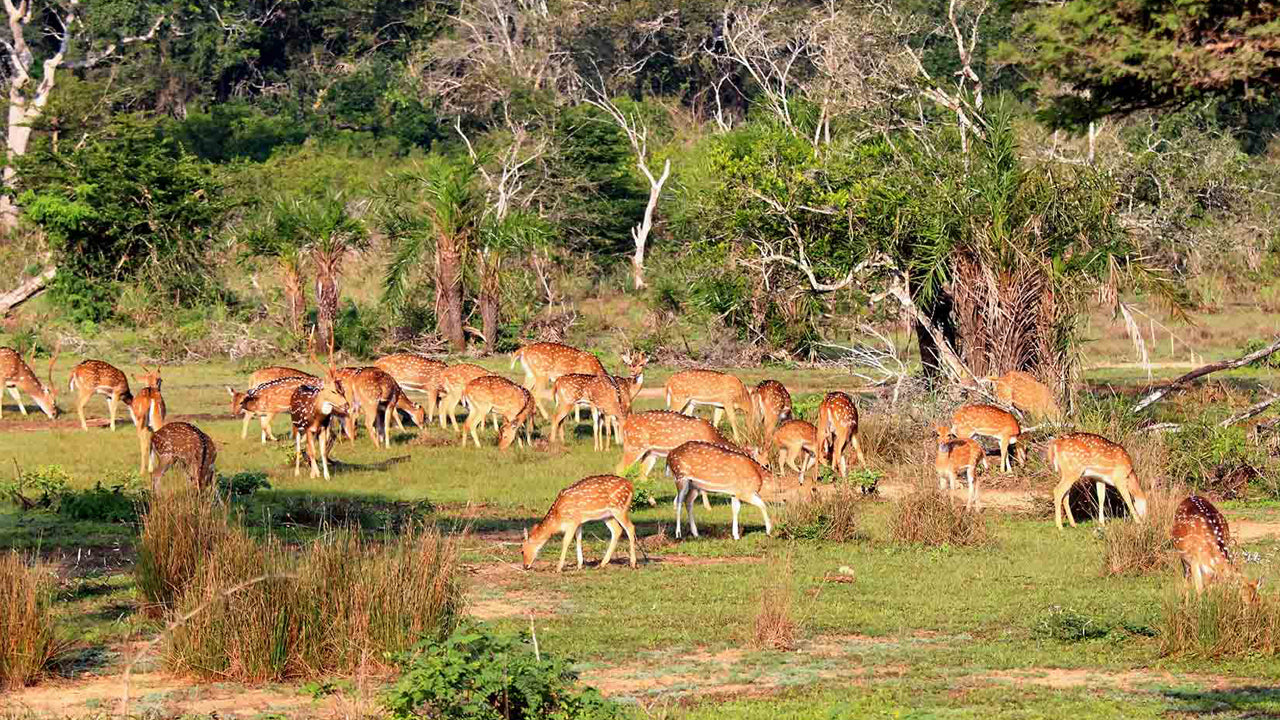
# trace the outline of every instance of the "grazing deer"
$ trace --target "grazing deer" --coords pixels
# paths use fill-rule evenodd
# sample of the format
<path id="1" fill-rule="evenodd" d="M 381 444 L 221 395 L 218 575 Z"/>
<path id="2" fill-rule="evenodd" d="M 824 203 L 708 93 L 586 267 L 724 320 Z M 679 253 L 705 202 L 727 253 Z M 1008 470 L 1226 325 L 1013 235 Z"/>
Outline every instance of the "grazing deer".
<path id="1" fill-rule="evenodd" d="M 406 430 L 400 417 L 401 410 L 409 415 L 412 422 L 419 428 L 424 428 L 427 422 L 427 412 L 424 406 L 420 405 L 409 398 L 402 388 L 397 395 L 395 406 L 396 411 L 391 414 L 399 430 Z"/>
<path id="2" fill-rule="evenodd" d="M 715 443 L 729 443 L 720 431 L 704 419 L 673 412 L 657 410 L 628 414 L 622 421 L 622 436 L 623 454 L 614 471 L 619 475 L 636 462 L 644 461 L 642 475 L 646 478 L 659 458 L 667 457 L 668 453 L 683 443 L 693 440 Z"/>
<path id="3" fill-rule="evenodd" d="M 619 390 L 623 414 L 606 416 L 609 422 L 604 426 L 607 448 L 609 439 L 621 445 L 621 419 L 630 409 L 631 405 L 640 393 L 644 382 L 643 371 L 648 361 L 647 355 L 641 351 L 636 351 L 620 356 L 622 360 L 629 368 L 630 376 L 610 376 L 617 386 Z M 591 403 L 583 401 L 574 406 L 574 421 L 579 422 L 579 410 L 584 407 L 591 408 Z M 593 413 L 593 429 L 598 418 Z"/>
<path id="4" fill-rule="evenodd" d="M 1058 529 L 1063 530 L 1062 515 L 1064 506 L 1072 528 L 1077 525 L 1066 496 L 1081 477 L 1095 479 L 1098 502 L 1098 523 L 1104 525 L 1106 484 L 1116 488 L 1132 516 L 1140 520 L 1146 516 L 1146 498 L 1128 453 L 1122 446 L 1097 435 L 1088 433 L 1070 433 L 1049 441 L 1046 451 L 1048 464 L 1061 478 L 1054 490 L 1055 516 Z"/>
<path id="5" fill-rule="evenodd" d="M 1016 418 L 1010 413 L 1001 408 L 986 404 L 973 404 L 963 406 L 954 413 L 949 431 L 958 438 L 970 439 L 976 436 L 991 437 L 1000 443 L 1001 467 L 1002 472 L 1012 472 L 1012 467 L 1009 458 L 1009 446 L 1014 445 L 1020 462 L 1025 461 L 1025 453 L 1022 446 L 1018 441 L 1021 433 L 1021 428 Z"/>
<path id="6" fill-rule="evenodd" d="M 148 462 L 150 433 L 159 430 L 165 421 L 166 407 L 161 392 L 162 379 L 159 365 L 148 373 L 143 365 L 144 374 L 135 376 L 135 380 L 143 386 L 129 404 L 129 412 L 138 434 L 140 449 L 140 473 L 145 473 Z"/>
<path id="7" fill-rule="evenodd" d="M 319 381 L 314 375 L 292 368 L 281 366 L 272 366 L 254 371 L 250 376 L 249 389 L 244 392 L 238 392 L 229 386 L 225 386 L 232 399 L 231 404 L 233 416 L 243 414 L 242 439 L 247 438 L 248 427 L 255 413 L 246 410 L 242 411 L 238 409 L 245 398 L 257 388 L 275 380 L 290 378 L 301 378 Z M 284 402 L 287 406 L 287 396 Z M 278 412 L 287 410 L 286 407 Z"/>
<path id="8" fill-rule="evenodd" d="M 1014 370 L 999 376 L 988 376 L 984 379 L 992 383 L 994 395 L 1000 403 L 1012 406 L 1022 411 L 1046 418 L 1053 422 L 1061 422 L 1063 415 L 1051 390 L 1029 373 Z"/>
<path id="9" fill-rule="evenodd" d="M 817 429 L 814 425 L 802 420 L 791 419 L 784 422 L 773 434 L 772 442 L 779 452 L 778 469 L 784 472 L 788 465 L 799 473 L 799 483 L 803 485 L 805 473 L 810 466 L 816 466 L 818 454 Z M 796 459 L 801 460 L 800 466 L 796 465 Z"/>
<path id="10" fill-rule="evenodd" d="M 190 423 L 182 422 L 172 422 L 165 424 L 152 433 L 148 426 L 143 426 L 143 433 L 149 436 L 149 463 L 154 494 L 159 494 L 160 478 L 176 461 L 180 461 L 186 469 L 191 482 L 201 492 L 214 488 L 214 466 L 216 459 L 216 446 L 209 436 Z"/>
<path id="11" fill-rule="evenodd" d="M 404 391 L 410 391 L 429 395 L 426 407 L 428 419 L 433 419 L 438 399 L 439 386 L 434 380 L 436 373 L 447 367 L 447 363 L 415 353 L 405 352 L 388 355 L 375 361 L 374 366 L 389 374 Z"/>
<path id="12" fill-rule="evenodd" d="M 495 375 L 486 375 L 474 379 L 465 386 L 463 397 L 469 409 L 462 435 L 462 447 L 466 446 L 469 432 L 478 449 L 480 445 L 477 432 L 477 425 L 482 427 L 488 414 L 492 412 L 506 420 L 499 439 L 499 449 L 506 450 L 516 438 L 522 425 L 532 448 L 532 423 L 535 410 L 532 394 L 524 388 L 503 377 Z"/>
<path id="13" fill-rule="evenodd" d="M 77 392 L 77 411 L 83 431 L 88 429 L 84 413 L 85 407 L 94 394 L 100 394 L 106 397 L 110 414 L 110 428 L 114 432 L 117 404 L 123 402 L 127 407 L 131 404 L 133 397 L 130 391 L 126 375 L 114 366 L 100 360 L 86 360 L 75 366 L 70 373 L 68 389 Z"/>
<path id="14" fill-rule="evenodd" d="M 775 380 L 767 379 L 760 382 L 755 388 L 749 389 L 753 420 L 764 429 L 766 444 L 770 443 L 774 433 L 780 424 L 791 418 L 793 408 L 791 396 L 783 384 Z"/>
<path id="15" fill-rule="evenodd" d="M 20 411 L 24 415 L 28 414 L 21 397 L 20 391 L 27 393 L 41 410 L 51 419 L 56 419 L 61 412 L 56 403 L 57 392 L 52 377 L 52 369 L 57 356 L 57 351 L 51 356 L 48 369 L 49 381 L 47 385 L 42 384 L 31 368 L 29 362 L 34 362 L 34 347 L 28 362 L 24 361 L 18 352 L 8 347 L 0 348 L 0 388 L 6 388 L 17 403 Z M 3 404 L 0 400 L 0 419 L 3 415 Z"/>
<path id="16" fill-rule="evenodd" d="M 311 479 L 320 474 L 316 459 L 316 439 L 319 439 L 319 451 L 325 481 L 330 479 L 328 456 L 332 446 L 330 425 L 334 415 L 345 415 L 349 410 L 343 387 L 334 370 L 330 368 L 319 385 L 299 384 L 293 391 L 290 399 L 289 410 L 295 437 L 295 476 L 300 475 L 300 461 L 302 453 L 302 437 L 306 437 L 308 454 L 311 466 Z"/>
<path id="17" fill-rule="evenodd" d="M 735 443 L 740 437 L 736 422 L 736 412 L 742 410 L 750 419 L 752 412 L 751 398 L 742 382 L 732 375 L 712 370 L 688 370 L 673 374 L 667 381 L 665 387 L 666 408 L 691 415 L 698 405 L 707 405 L 715 408 L 711 425 L 718 427 L 722 413 L 727 414 Z"/>
<path id="18" fill-rule="evenodd" d="M 732 535 L 735 540 L 740 538 L 738 521 L 742 502 L 745 501 L 760 508 L 764 519 L 767 535 L 771 534 L 772 527 L 765 503 L 759 494 L 768 471 L 750 456 L 726 445 L 692 441 L 683 444 L 670 452 L 667 459 L 668 472 L 674 476 L 678 489 L 675 501 L 676 519 L 676 538 L 681 534 L 681 505 L 685 505 L 691 533 L 694 537 L 698 536 L 693 510 L 694 500 L 691 490 L 707 493 L 712 492 L 731 495 Z"/>
<path id="19" fill-rule="evenodd" d="M 460 363 L 448 367 L 438 372 L 435 379 L 444 395 L 438 407 L 440 424 L 442 429 L 447 429 L 446 421 L 451 422 L 455 430 L 461 429 L 456 420 L 455 413 L 458 405 L 462 400 L 465 389 L 468 383 L 480 377 L 492 375 L 487 369 L 473 364 Z"/>
<path id="20" fill-rule="evenodd" d="M 242 439 L 246 439 L 249 420 L 255 416 L 259 419 L 261 430 L 261 443 L 266 443 L 269 438 L 273 442 L 277 439 L 272 432 L 270 424 L 275 414 L 289 412 L 294 391 L 301 386 L 307 385 L 318 386 L 321 380 L 312 376 L 292 376 L 269 381 L 253 387 L 245 393 L 237 392 L 229 386 L 225 387 L 231 396 L 231 414 L 236 415 L 244 414 L 245 420 L 242 430 Z M 292 435 L 292 424 L 289 429 Z"/>
<path id="21" fill-rule="evenodd" d="M 563 344 L 550 342 L 537 342 L 519 348 L 512 356 L 511 368 L 515 367 L 517 363 L 521 365 L 525 375 L 523 386 L 533 394 L 535 404 L 539 413 L 546 419 L 551 418 L 538 401 L 544 385 L 548 386 L 561 376 L 568 374 L 605 374 L 605 370 L 596 355 Z"/>
<path id="22" fill-rule="evenodd" d="M 621 534 L 625 530 L 629 543 L 631 568 L 636 568 L 635 530 L 629 514 L 633 493 L 632 482 L 614 475 L 598 475 L 585 478 L 560 491 L 546 515 L 531 531 L 526 528 L 522 548 L 523 569 L 530 569 L 542 547 L 554 533 L 563 533 L 562 551 L 556 570 L 561 573 L 565 564 L 568 549 L 572 538 L 577 540 L 577 564 L 579 569 L 583 567 L 582 538 L 582 524 L 603 519 L 611 533 L 610 543 L 600 563 L 601 568 L 610 562 Z"/>
<path id="23" fill-rule="evenodd" d="M 939 481 L 939 489 L 956 490 L 959 473 L 963 472 L 967 474 L 969 493 L 965 508 L 976 507 L 978 493 L 975 478 L 976 467 L 980 463 L 987 469 L 987 464 L 985 450 L 974 440 L 967 438 L 955 438 L 947 426 L 937 424 L 936 429 L 938 436 L 937 453 L 935 466 Z"/>
<path id="24" fill-rule="evenodd" d="M 860 464 L 866 465 L 865 457 L 860 447 L 859 434 L 859 415 L 853 400 L 845 393 L 837 391 L 828 393 L 819 406 L 816 430 L 818 441 L 818 460 L 820 464 L 827 465 L 827 453 L 830 452 L 830 467 L 837 471 L 842 478 L 847 477 L 847 461 L 845 457 L 845 449 L 851 445 Z"/>
<path id="25" fill-rule="evenodd" d="M 349 409 L 343 422 L 347 438 L 354 441 L 357 414 L 362 414 L 369 434 L 376 446 L 390 448 L 389 429 L 392 416 L 396 411 L 398 401 L 403 392 L 391 375 L 376 367 L 344 368 L 337 373 L 337 377 L 343 388 Z"/>
<path id="26" fill-rule="evenodd" d="M 1171 535 L 1181 560 L 1185 581 L 1193 583 L 1198 597 L 1202 594 L 1206 586 L 1217 577 L 1239 582 L 1242 600 L 1250 604 L 1257 601 L 1259 581 L 1249 579 L 1240 572 L 1232 557 L 1230 529 L 1226 519 L 1214 505 L 1203 497 L 1192 495 L 1182 501 L 1177 508 Z"/>
<path id="27" fill-rule="evenodd" d="M 593 434 L 593 449 L 598 450 L 608 450 L 613 427 L 630 412 L 630 393 L 623 390 L 618 381 L 610 375 L 592 375 L 570 374 L 558 377 L 553 386 L 553 396 L 557 409 L 552 425 L 552 439 L 556 438 L 558 431 L 560 441 L 564 441 L 564 422 L 571 412 L 575 413 L 580 406 L 585 405 L 591 409 Z M 601 419 L 604 423 L 604 441 L 601 440 Z"/>

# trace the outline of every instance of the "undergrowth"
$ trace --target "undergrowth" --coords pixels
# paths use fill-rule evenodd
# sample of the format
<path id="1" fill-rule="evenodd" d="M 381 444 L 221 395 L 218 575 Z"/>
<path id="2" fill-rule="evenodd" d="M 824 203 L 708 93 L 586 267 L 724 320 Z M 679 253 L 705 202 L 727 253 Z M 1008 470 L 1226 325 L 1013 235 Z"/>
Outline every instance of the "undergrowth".
<path id="1" fill-rule="evenodd" d="M 1236 584 L 1223 582 L 1212 585 L 1198 598 L 1194 592 L 1184 592 L 1183 588 L 1170 592 L 1165 604 L 1160 631 L 1162 656 L 1186 656 L 1204 659 L 1214 659 L 1247 655 L 1276 656 L 1280 651 L 1280 601 L 1274 594 L 1260 593 L 1256 602 L 1246 601 Z"/>
<path id="2" fill-rule="evenodd" d="M 27 685 L 36 680 L 67 647 L 67 643 L 56 636 L 53 605 L 58 582 L 53 574 L 39 567 L 31 567 L 16 550 L 0 555 L 0 690 L 10 690 Z"/>
<path id="3" fill-rule="evenodd" d="M 860 538 L 860 512 L 862 495 L 854 485 L 838 485 L 825 492 L 814 492 L 802 495 L 799 499 L 786 505 L 779 517 L 778 530 L 783 537 L 794 539 L 850 542 Z"/>
<path id="4" fill-rule="evenodd" d="M 926 484 L 920 484 L 895 501 L 889 520 L 890 536 L 898 543 L 932 546 L 948 545 L 962 547 L 983 546 L 993 541 L 983 515 L 956 503 L 947 495 Z"/>

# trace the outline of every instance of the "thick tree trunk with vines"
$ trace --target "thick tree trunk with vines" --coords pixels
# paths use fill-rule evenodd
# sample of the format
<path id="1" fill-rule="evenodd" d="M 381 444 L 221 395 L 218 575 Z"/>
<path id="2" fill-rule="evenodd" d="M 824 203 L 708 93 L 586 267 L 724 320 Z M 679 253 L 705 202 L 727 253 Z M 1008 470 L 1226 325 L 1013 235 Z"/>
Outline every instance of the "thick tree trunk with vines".
<path id="1" fill-rule="evenodd" d="M 338 290 L 336 279 L 331 276 L 317 277 L 317 284 L 316 293 L 319 340 L 326 347 L 334 347 L 334 327 L 338 310 Z"/>
<path id="2" fill-rule="evenodd" d="M 455 352 L 464 351 L 466 344 L 462 318 L 461 255 L 458 249 L 450 243 L 440 242 L 437 247 L 436 260 L 436 285 L 435 308 L 437 316 L 437 329 Z"/>

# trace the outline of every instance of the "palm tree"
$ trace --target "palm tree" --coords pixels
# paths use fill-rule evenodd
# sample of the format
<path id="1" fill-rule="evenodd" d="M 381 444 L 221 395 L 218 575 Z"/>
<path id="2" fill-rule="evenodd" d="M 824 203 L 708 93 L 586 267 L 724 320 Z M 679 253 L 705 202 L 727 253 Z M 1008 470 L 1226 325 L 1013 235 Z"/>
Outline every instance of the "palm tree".
<path id="1" fill-rule="evenodd" d="M 504 217 L 490 216 L 482 224 L 479 235 L 482 248 L 476 251 L 476 267 L 479 283 L 478 302 L 481 316 L 486 355 L 494 352 L 497 338 L 501 307 L 501 296 L 504 278 L 503 263 L 506 256 L 542 246 L 548 234 L 545 223 L 535 214 L 523 211 L 509 211 Z"/>

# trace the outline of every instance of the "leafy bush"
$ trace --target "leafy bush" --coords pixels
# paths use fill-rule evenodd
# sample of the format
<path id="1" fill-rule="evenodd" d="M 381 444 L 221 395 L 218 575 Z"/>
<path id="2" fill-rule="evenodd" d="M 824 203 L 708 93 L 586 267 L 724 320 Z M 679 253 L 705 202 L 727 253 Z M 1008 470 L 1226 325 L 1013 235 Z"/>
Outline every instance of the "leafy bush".
<path id="1" fill-rule="evenodd" d="M 1106 637 L 1113 628 L 1111 624 L 1080 613 L 1073 609 L 1053 605 L 1044 617 L 1039 620 L 1034 628 L 1035 634 L 1062 642 L 1075 642 Z"/>
<path id="2" fill-rule="evenodd" d="M 67 491 L 60 496 L 57 503 L 57 513 L 73 520 L 82 521 L 117 523 L 130 523 L 137 519 L 139 504 L 143 501 L 141 496 L 122 485 L 116 485 L 108 489 L 99 482 L 92 489 L 81 491 Z"/>
<path id="3" fill-rule="evenodd" d="M 518 718 L 551 718 L 561 720 L 592 720 L 624 717 L 618 705 L 604 698 L 594 688 L 576 688 L 577 675 L 571 670 L 571 662 L 545 653 L 536 655 L 523 632 L 520 636 L 491 634 L 483 625 L 469 624 L 459 628 L 445 640 L 424 642 L 412 651 L 399 654 L 393 657 L 402 670 L 402 676 L 385 695 L 384 704 L 395 719 L 446 718 L 461 720 L 508 720 Z"/>
<path id="4" fill-rule="evenodd" d="M 233 525 L 227 509 L 211 504 L 206 496 L 184 485 L 179 488 L 152 498 L 148 512 L 143 516 L 135 572 L 136 585 L 144 600 L 152 604 L 152 610 L 171 608 L 215 549 L 242 538 L 243 532 Z"/>
<path id="5" fill-rule="evenodd" d="M 826 492 L 814 492 L 786 505 L 778 521 L 779 532 L 785 537 L 795 539 L 822 540 L 836 542 L 849 542 L 859 538 L 859 519 L 861 494 L 855 491 L 853 487 L 845 485 L 832 488 Z"/>
<path id="6" fill-rule="evenodd" d="M 1280 369 L 1280 352 L 1277 352 L 1250 364 L 1250 367 Z M 1246 342 L 1241 351 L 1242 355 L 1251 353 L 1262 349 L 1272 344 L 1261 338 L 1252 338 Z"/>
<path id="7" fill-rule="evenodd" d="M 16 550 L 0 555 L 0 690 L 8 690 L 24 686 L 34 681 L 67 646 L 54 632 L 53 602 L 57 584 L 56 578 L 50 573 L 38 568 L 29 567 Z"/>
<path id="8" fill-rule="evenodd" d="M 29 470 L 22 470 L 14 481 L 0 483 L 0 497 L 5 497 L 23 510 L 41 510 L 53 512 L 78 521 L 126 523 L 135 521 L 143 497 L 136 489 L 136 476 L 129 475 L 108 479 L 109 489 L 100 480 L 92 489 L 76 490 L 69 488 L 70 477 L 59 465 L 48 465 Z"/>
<path id="9" fill-rule="evenodd" d="M 935 546 L 945 545 L 966 547 L 986 545 L 992 541 L 983 515 L 952 502 L 950 497 L 927 484 L 922 484 L 895 501 L 889 524 L 890 535 L 899 543 Z"/>
<path id="10" fill-rule="evenodd" d="M 1275 656 L 1280 653 L 1280 602 L 1275 595 L 1260 593 L 1256 603 L 1250 603 L 1241 597 L 1238 586 L 1225 582 L 1212 584 L 1200 598 L 1193 592 L 1184 592 L 1183 588 L 1169 594 L 1165 604 L 1160 633 L 1162 656 L 1186 656 L 1210 659 L 1248 655 Z"/>
<path id="11" fill-rule="evenodd" d="M 1249 481 L 1262 475 L 1269 462 L 1265 449 L 1250 440 L 1245 428 L 1238 426 L 1223 428 L 1212 422 L 1196 421 L 1185 425 L 1166 439 L 1168 454 L 1168 475 L 1175 478 L 1186 479 L 1195 490 L 1213 494 L 1229 499 L 1245 495 Z"/>
<path id="12" fill-rule="evenodd" d="M 71 477 L 60 465 L 47 465 L 28 470 L 20 470 L 13 481 L 0 482 L 0 495 L 6 498 L 23 509 L 42 508 L 55 508 L 58 499 L 67 492 Z"/>
<path id="13" fill-rule="evenodd" d="M 251 495 L 260 489 L 271 489 L 267 474 L 263 472 L 247 471 L 242 471 L 231 475 L 219 475 L 217 479 L 218 493 L 225 497 Z"/>
<path id="14" fill-rule="evenodd" d="M 251 540 L 238 528 L 216 543 L 174 605 L 173 615 L 180 617 L 199 610 L 170 634 L 163 653 L 171 670 L 211 679 L 257 682 L 320 677 L 380 666 L 386 654 L 405 650 L 420 638 L 440 639 L 454 629 L 463 609 L 463 593 L 457 543 L 433 529 L 414 528 L 380 546 L 361 538 L 359 533 L 348 528 L 327 532 L 296 552 L 274 538 L 261 543 Z"/>

